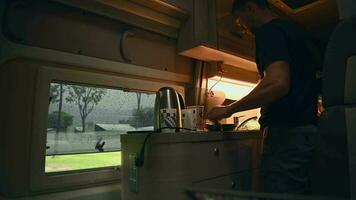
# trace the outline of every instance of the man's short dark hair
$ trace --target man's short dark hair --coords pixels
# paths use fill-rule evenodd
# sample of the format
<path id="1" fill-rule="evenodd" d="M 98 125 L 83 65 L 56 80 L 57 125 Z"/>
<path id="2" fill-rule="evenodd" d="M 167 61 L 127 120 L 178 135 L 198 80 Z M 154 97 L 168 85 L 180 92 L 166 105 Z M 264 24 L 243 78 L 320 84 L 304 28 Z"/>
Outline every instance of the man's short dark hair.
<path id="1" fill-rule="evenodd" d="M 264 8 L 268 8 L 268 4 L 267 0 L 234 0 L 234 2 L 232 8 L 232 13 L 233 13 L 238 10 L 243 10 L 243 9 L 247 2 L 252 2 L 259 6 L 259 7 Z"/>

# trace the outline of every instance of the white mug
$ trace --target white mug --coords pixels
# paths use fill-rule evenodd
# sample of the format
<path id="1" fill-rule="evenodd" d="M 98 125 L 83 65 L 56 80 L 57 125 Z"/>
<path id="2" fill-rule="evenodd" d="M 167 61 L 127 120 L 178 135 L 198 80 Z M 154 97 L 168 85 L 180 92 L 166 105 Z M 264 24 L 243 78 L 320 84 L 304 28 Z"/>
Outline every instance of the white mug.
<path id="1" fill-rule="evenodd" d="M 183 128 L 182 132 L 189 132 L 191 130 L 196 130 L 197 119 L 195 114 L 196 110 L 194 109 L 183 109 L 182 112 L 182 123 L 184 130 Z"/>
<path id="2" fill-rule="evenodd" d="M 204 118 L 203 120 L 204 112 L 204 106 L 188 106 L 187 109 L 192 111 L 190 111 L 190 112 L 192 116 L 191 118 L 192 124 L 193 122 L 191 129 L 199 131 L 203 131 L 204 129 Z"/>

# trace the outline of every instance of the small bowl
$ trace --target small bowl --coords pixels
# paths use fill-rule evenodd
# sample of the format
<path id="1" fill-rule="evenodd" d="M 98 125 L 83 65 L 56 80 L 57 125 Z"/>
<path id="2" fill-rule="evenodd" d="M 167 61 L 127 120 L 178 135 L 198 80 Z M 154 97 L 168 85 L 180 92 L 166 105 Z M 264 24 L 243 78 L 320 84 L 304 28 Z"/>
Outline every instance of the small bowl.
<path id="1" fill-rule="evenodd" d="M 235 124 L 209 124 L 207 125 L 208 131 L 227 131 L 225 132 L 234 131 L 236 127 L 236 125 Z"/>
<path id="2" fill-rule="evenodd" d="M 219 124 L 207 124 L 208 131 L 221 131 L 221 125 Z"/>
<path id="3" fill-rule="evenodd" d="M 236 127 L 236 125 L 234 124 L 222 124 L 221 127 L 222 125 L 222 130 L 225 131 L 234 131 Z"/>

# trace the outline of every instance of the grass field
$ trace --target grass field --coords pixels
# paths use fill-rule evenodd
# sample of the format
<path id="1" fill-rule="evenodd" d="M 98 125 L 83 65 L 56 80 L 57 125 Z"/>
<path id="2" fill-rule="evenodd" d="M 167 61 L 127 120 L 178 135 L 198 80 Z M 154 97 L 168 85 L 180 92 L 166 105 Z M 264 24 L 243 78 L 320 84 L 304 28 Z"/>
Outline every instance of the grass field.
<path id="1" fill-rule="evenodd" d="M 46 156 L 45 172 L 58 172 L 76 170 L 88 169 L 105 167 L 116 166 L 121 165 L 121 152 L 112 152 L 108 153 L 94 153 L 86 154 L 68 155 L 50 156 Z"/>

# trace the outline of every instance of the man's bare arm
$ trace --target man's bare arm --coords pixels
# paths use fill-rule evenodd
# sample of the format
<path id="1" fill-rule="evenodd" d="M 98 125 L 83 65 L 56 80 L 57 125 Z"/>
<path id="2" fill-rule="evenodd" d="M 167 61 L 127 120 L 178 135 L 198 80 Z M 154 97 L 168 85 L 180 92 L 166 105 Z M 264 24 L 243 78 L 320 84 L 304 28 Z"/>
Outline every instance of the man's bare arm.
<path id="1" fill-rule="evenodd" d="M 289 64 L 284 61 L 276 61 L 267 67 L 265 72 L 265 76 L 255 88 L 246 96 L 240 100 L 235 102 L 228 106 L 227 111 L 229 115 L 234 113 L 256 108 L 260 107 L 267 106 L 284 96 L 288 95 L 290 84 L 290 73 Z"/>

